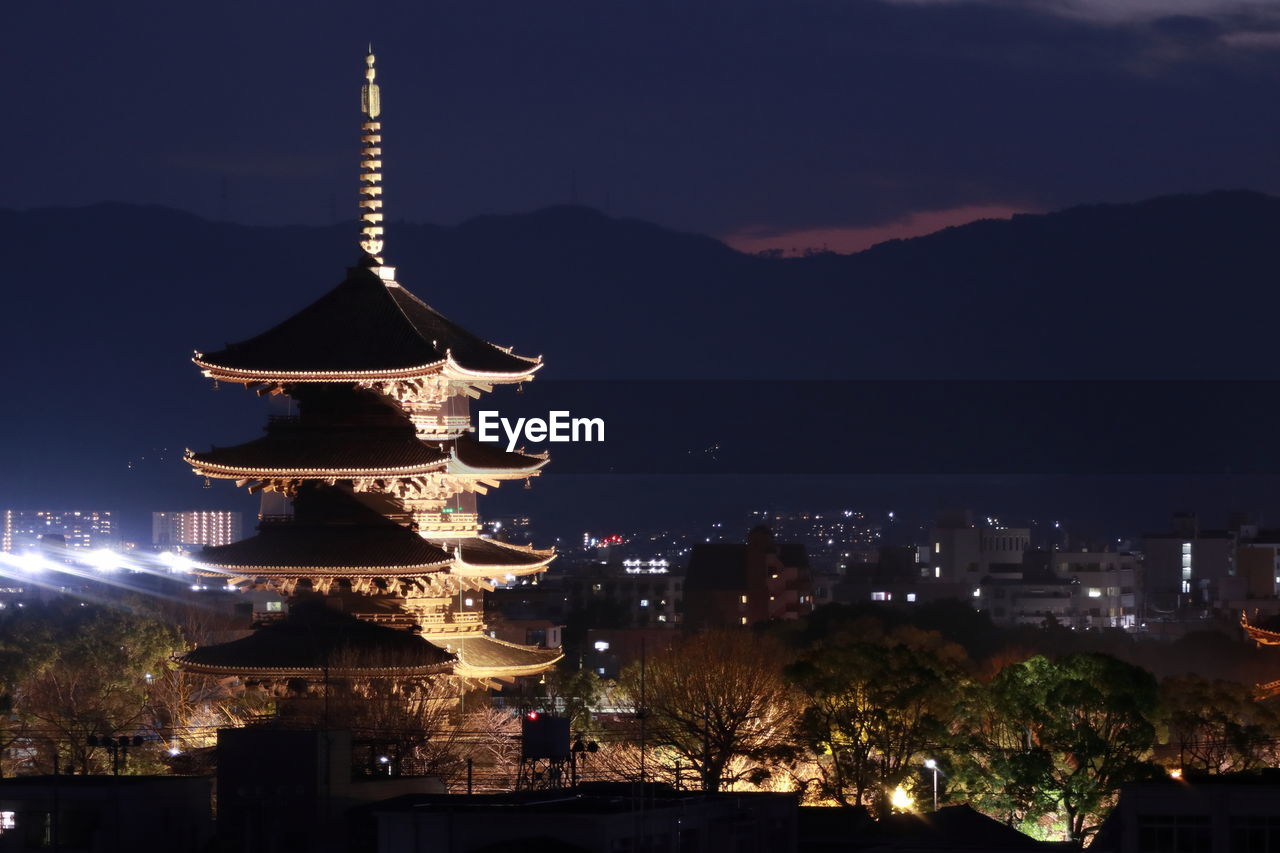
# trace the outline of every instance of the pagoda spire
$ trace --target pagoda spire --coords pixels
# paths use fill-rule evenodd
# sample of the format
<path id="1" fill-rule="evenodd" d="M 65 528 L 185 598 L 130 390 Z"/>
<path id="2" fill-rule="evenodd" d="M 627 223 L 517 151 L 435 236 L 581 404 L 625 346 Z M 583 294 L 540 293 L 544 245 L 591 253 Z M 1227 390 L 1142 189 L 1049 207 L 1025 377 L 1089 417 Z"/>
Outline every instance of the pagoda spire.
<path id="1" fill-rule="evenodd" d="M 366 256 L 379 265 L 383 264 L 384 231 L 383 226 L 381 157 L 380 90 L 376 81 L 375 56 L 370 45 L 366 60 L 365 81 L 361 93 L 361 107 L 363 118 L 361 140 L 362 144 L 359 206 L 361 213 L 361 235 L 360 246 Z"/>

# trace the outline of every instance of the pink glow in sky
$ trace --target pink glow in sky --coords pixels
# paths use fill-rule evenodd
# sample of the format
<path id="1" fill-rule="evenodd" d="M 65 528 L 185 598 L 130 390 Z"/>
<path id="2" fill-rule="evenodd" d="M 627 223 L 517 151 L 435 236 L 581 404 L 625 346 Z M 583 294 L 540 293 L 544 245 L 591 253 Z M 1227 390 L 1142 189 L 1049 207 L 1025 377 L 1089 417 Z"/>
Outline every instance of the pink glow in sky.
<path id="1" fill-rule="evenodd" d="M 1017 213 L 1033 212 L 1026 208 L 1001 205 L 974 205 L 935 211 L 919 211 L 895 222 L 881 225 L 861 227 L 811 229 L 779 233 L 772 229 L 752 228 L 721 236 L 721 240 L 739 251 L 753 253 L 771 249 L 782 249 L 786 255 L 801 254 L 807 249 L 826 250 L 842 253 L 855 253 L 890 239 L 902 239 L 930 234 L 948 227 L 965 224 L 982 219 L 1007 219 Z"/>

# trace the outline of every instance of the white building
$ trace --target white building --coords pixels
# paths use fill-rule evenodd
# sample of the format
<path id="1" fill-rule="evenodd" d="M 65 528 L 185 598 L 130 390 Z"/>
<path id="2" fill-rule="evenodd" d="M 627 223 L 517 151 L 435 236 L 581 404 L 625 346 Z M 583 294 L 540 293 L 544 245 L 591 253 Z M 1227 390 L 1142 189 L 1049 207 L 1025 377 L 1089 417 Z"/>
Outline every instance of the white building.
<path id="1" fill-rule="evenodd" d="M 226 545 L 242 539 L 242 516 L 241 512 L 220 510 L 208 511 L 192 511 L 175 512 L 152 512 L 153 525 L 152 542 L 156 547 L 167 548 Z"/>

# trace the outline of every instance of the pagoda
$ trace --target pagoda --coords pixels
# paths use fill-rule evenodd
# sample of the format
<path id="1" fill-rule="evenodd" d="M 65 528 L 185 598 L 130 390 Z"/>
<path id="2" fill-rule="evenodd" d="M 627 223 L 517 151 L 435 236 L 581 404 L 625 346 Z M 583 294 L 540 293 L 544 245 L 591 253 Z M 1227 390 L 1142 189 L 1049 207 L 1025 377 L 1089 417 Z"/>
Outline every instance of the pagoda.
<path id="1" fill-rule="evenodd" d="M 488 342 L 450 321 L 402 286 L 384 259 L 381 103 L 373 53 L 368 54 L 362 96 L 359 261 L 336 287 L 272 329 L 216 352 L 197 352 L 193 362 L 215 383 L 236 383 L 264 395 L 288 398 L 292 414 L 271 416 L 262 437 L 233 446 L 186 453 L 186 461 L 201 478 L 230 480 L 264 499 L 256 536 L 228 545 L 206 548 L 195 557 L 195 571 L 238 590 L 273 589 L 290 601 L 290 616 L 240 641 L 195 649 L 181 659 L 187 670 L 257 679 L 315 679 L 338 669 L 353 675 L 453 676 L 473 686 L 490 686 L 546 671 L 561 653 L 499 641 L 486 632 L 482 596 L 496 585 L 544 572 L 553 551 L 516 546 L 481 536 L 475 497 L 509 480 L 527 480 L 539 474 L 548 458 L 481 443 L 473 436 L 468 403 L 497 386 L 528 382 L 543 363 Z"/>

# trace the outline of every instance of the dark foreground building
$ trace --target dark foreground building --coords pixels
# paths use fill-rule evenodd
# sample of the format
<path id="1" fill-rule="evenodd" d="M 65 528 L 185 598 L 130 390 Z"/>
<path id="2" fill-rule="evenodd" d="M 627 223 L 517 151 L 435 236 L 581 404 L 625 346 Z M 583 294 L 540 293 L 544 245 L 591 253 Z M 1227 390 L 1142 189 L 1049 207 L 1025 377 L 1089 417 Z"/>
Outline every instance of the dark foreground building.
<path id="1" fill-rule="evenodd" d="M 48 850 L 69 853 L 87 851 L 166 851 L 170 853 L 204 853 L 214 832 L 212 777 L 113 776 L 81 776 L 61 775 L 22 777 L 0 780 L 0 851 Z"/>
<path id="2" fill-rule="evenodd" d="M 622 851 L 677 851 L 684 853 L 795 853 L 797 800 L 790 794 L 709 794 L 682 792 L 662 784 L 591 783 L 570 791 L 468 796 L 457 795 L 409 796 L 366 807 L 376 829 L 376 844 L 368 849 L 382 853 L 508 853 L 539 853 L 618 853 Z"/>
<path id="3" fill-rule="evenodd" d="M 1280 850 L 1280 770 L 1269 769 L 1258 772 L 1168 779 L 1127 785 L 1123 788 L 1118 804 L 1103 824 L 1089 850 L 1101 853 L 1265 853 Z"/>

